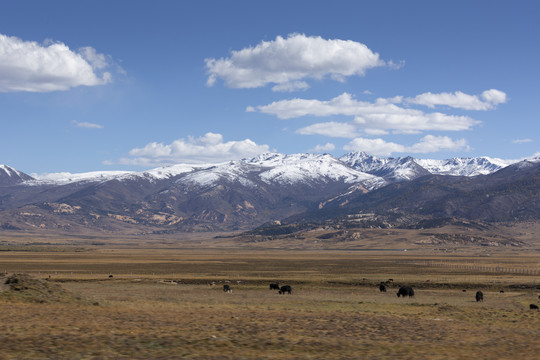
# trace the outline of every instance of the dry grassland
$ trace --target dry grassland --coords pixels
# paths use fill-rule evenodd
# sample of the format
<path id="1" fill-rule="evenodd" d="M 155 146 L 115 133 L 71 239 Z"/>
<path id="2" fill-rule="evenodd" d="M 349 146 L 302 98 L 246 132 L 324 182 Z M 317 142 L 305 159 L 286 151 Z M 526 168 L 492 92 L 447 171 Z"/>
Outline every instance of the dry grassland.
<path id="1" fill-rule="evenodd" d="M 71 300 L 36 302 L 19 294 L 0 294 L 0 359 L 379 359 L 540 359 L 540 312 L 529 310 L 529 303 L 538 303 L 540 261 L 536 253 L 507 253 L 489 257 L 477 256 L 439 255 L 385 251 L 310 251 L 201 249 L 141 249 L 86 246 L 75 251 L 59 246 L 50 251 L 41 247 L 32 251 L 0 251 L 0 272 L 25 273 L 55 284 L 75 295 Z M 275 281 L 292 285 L 293 295 L 281 295 L 268 289 L 268 284 Z M 397 298 L 397 284 L 410 284 L 416 289 L 416 297 L 409 299 Z M 395 280 L 386 293 L 379 292 L 377 284 L 390 278 Z M 484 292 L 485 302 L 477 304 L 473 297 L 478 289 Z M 231 294 L 223 293 L 222 284 L 228 284 L 234 289 Z"/>

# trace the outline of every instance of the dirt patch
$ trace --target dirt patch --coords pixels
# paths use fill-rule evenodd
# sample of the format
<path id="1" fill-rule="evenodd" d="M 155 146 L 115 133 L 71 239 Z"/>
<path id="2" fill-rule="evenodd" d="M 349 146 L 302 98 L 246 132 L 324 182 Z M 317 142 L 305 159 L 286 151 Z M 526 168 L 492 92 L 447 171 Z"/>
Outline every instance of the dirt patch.
<path id="1" fill-rule="evenodd" d="M 10 274 L 6 275 L 0 275 L 0 299 L 9 301 L 41 303 L 61 303 L 84 302 L 82 298 L 64 290 L 59 284 L 53 283 L 46 280 L 38 279 L 26 274 Z"/>

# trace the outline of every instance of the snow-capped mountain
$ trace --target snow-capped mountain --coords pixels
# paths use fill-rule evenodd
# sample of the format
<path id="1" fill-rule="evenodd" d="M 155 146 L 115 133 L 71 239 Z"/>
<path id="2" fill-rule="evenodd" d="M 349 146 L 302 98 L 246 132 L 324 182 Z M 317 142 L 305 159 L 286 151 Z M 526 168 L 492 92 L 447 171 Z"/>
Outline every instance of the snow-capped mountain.
<path id="1" fill-rule="evenodd" d="M 535 158 L 517 162 L 488 175 L 468 177 L 462 176 L 427 176 L 408 181 L 397 182 L 365 194 L 352 194 L 341 199 L 339 203 L 329 202 L 326 207 L 316 214 L 318 220 L 334 218 L 337 211 L 341 216 L 365 213 L 384 214 L 395 217 L 414 218 L 427 220 L 428 224 L 432 220 L 453 218 L 494 222 L 540 221 L 540 161 L 531 161 Z M 303 219 L 308 222 L 315 217 L 311 214 Z"/>
<path id="2" fill-rule="evenodd" d="M 430 174 L 430 172 L 418 164 L 417 160 L 411 157 L 397 158 L 380 158 L 361 152 L 351 153 L 341 156 L 340 160 L 357 170 L 361 171 L 381 177 L 390 182 L 399 181 L 405 181 L 414 179 L 418 177 Z"/>
<path id="3" fill-rule="evenodd" d="M 352 201 L 364 201 L 363 194 L 383 190 L 390 184 L 400 185 L 419 180 L 429 181 L 429 174 L 471 176 L 494 173 L 512 162 L 498 159 L 482 158 L 439 160 L 423 160 L 410 157 L 396 158 L 379 158 L 363 153 L 350 153 L 338 159 L 330 155 L 266 153 L 254 158 L 214 164 L 182 164 L 158 168 L 141 172 L 119 171 L 91 172 L 78 174 L 62 173 L 29 176 L 8 166 L 0 166 L 0 229 L 52 229 L 56 231 L 83 231 L 89 229 L 104 231 L 126 230 L 140 232 L 230 230 L 247 229 L 269 221 Z M 524 163 L 540 163 L 540 156 L 536 155 Z M 492 176 L 492 181 L 506 181 L 504 175 L 501 180 Z M 399 185 L 394 191 L 401 191 Z"/>
<path id="4" fill-rule="evenodd" d="M 111 180 L 120 180 L 143 178 L 149 180 L 161 180 L 175 178 L 177 183 L 188 183 L 193 185 L 210 186 L 221 180 L 241 183 L 247 186 L 254 186 L 254 177 L 267 184 L 277 184 L 286 185 L 337 182 L 352 184 L 360 183 L 369 190 L 386 185 L 386 181 L 380 177 L 369 174 L 350 167 L 332 156 L 327 154 L 322 155 L 314 154 L 296 154 L 288 155 L 276 153 L 265 153 L 254 158 L 215 164 L 196 165 L 184 164 L 162 167 L 142 172 L 124 171 L 113 171 L 91 172 L 74 174 L 67 172 L 35 175 L 24 183 L 30 185 L 62 185 L 80 182 L 103 182 Z"/>
<path id="5" fill-rule="evenodd" d="M 357 170 L 358 170 L 382 177 L 389 181 L 404 181 L 411 180 L 426 175 L 431 174 L 457 176 L 474 176 L 491 174 L 507 166 L 516 162 L 518 160 L 505 160 L 487 157 L 465 158 L 454 158 L 445 160 L 423 159 L 416 159 L 411 157 L 385 158 L 378 158 L 361 152 L 346 154 L 339 159 Z"/>
<path id="6" fill-rule="evenodd" d="M 95 171 L 97 172 L 75 173 L 64 172 L 58 173 L 32 174 L 32 178 L 24 183 L 27 185 L 33 186 L 46 185 L 62 185 L 79 182 L 92 182 L 105 181 L 126 176 L 131 174 L 135 174 L 135 172 L 125 171 Z"/>
<path id="7" fill-rule="evenodd" d="M 421 159 L 415 160 L 418 164 L 433 174 L 459 176 L 473 176 L 490 174 L 499 170 L 515 162 L 500 159 L 485 157 L 478 157 L 476 158 L 454 158 L 446 160 L 441 160 Z"/>
<path id="8" fill-rule="evenodd" d="M 356 170 L 339 160 L 329 155 L 298 154 L 288 155 L 268 153 L 254 158 L 209 165 L 179 165 L 164 167 L 142 172 L 96 172 L 79 174 L 63 173 L 35 176 L 0 194 L 0 209 L 8 210 L 10 227 L 43 227 L 64 228 L 72 226 L 90 226 L 111 230 L 123 226 L 144 227 L 149 229 L 164 228 L 188 231 L 199 230 L 225 230 L 245 228 L 318 207 L 320 202 L 344 193 L 365 192 L 387 185 L 387 181 L 379 177 Z"/>
<path id="9" fill-rule="evenodd" d="M 63 185 L 82 182 L 104 182 L 116 179 L 117 180 L 143 178 L 154 181 L 175 178 L 181 176 L 186 177 L 183 181 L 207 186 L 220 179 L 249 183 L 248 179 L 256 176 L 265 183 L 286 184 L 338 181 L 350 184 L 362 183 L 369 191 L 385 185 L 389 182 L 411 180 L 420 176 L 431 174 L 462 176 L 487 175 L 518 161 L 485 157 L 471 158 L 454 158 L 445 160 L 419 159 L 410 157 L 380 158 L 361 152 L 352 152 L 337 159 L 328 154 L 294 154 L 266 153 L 253 158 L 214 164 L 183 164 L 161 167 L 141 172 L 127 171 L 101 171 L 81 173 L 71 173 L 67 172 L 27 175 L 6 165 L 0 165 L 0 178 L 10 178 L 10 184 L 21 183 L 28 185 Z M 536 155 L 528 161 L 540 161 L 540 155 Z"/>
<path id="10" fill-rule="evenodd" d="M 30 176 L 9 166 L 5 165 L 0 165 L 0 186 L 8 186 L 18 184 L 27 181 L 33 180 L 34 179 Z"/>
<path id="11" fill-rule="evenodd" d="M 259 175 L 262 181 L 268 183 L 291 184 L 301 182 L 301 183 L 341 181 L 347 184 L 355 184 L 360 183 L 369 190 L 386 185 L 386 181 L 379 177 L 352 168 L 330 155 L 299 154 L 287 155 L 272 153 L 261 155 L 247 161 L 248 164 L 260 166 L 264 170 Z"/>

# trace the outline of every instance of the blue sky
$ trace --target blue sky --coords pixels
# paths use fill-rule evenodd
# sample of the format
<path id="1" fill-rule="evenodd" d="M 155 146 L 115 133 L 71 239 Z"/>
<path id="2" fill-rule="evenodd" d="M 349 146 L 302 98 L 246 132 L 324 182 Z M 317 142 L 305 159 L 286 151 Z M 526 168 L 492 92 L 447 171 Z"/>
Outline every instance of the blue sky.
<path id="1" fill-rule="evenodd" d="M 540 3 L 536 1 L 335 1 L 331 2 L 305 1 L 96 1 L 3 1 L 0 16 L 0 162 L 28 173 L 77 172 L 104 170 L 139 170 L 177 163 L 207 163 L 250 157 L 269 150 L 283 153 L 326 152 L 339 156 L 350 151 L 362 151 L 381 156 L 406 156 L 433 158 L 488 156 L 514 160 L 538 153 L 540 56 Z"/>

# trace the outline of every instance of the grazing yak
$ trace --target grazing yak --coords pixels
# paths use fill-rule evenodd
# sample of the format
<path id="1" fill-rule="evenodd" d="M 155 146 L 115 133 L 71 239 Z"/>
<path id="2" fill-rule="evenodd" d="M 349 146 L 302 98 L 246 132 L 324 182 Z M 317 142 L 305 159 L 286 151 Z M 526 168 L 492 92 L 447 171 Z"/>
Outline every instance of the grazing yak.
<path id="1" fill-rule="evenodd" d="M 386 286 L 382 281 L 379 286 L 380 293 L 381 292 L 385 292 L 387 291 Z"/>
<path id="2" fill-rule="evenodd" d="M 290 285 L 284 285 L 283 287 L 282 285 L 279 291 L 279 294 L 285 294 L 287 292 L 289 294 L 291 294 L 292 289 Z"/>
<path id="3" fill-rule="evenodd" d="M 269 285 L 269 289 L 272 290 L 279 290 L 280 288 L 278 283 L 272 283 Z"/>
<path id="4" fill-rule="evenodd" d="M 483 302 L 483 295 L 482 291 L 477 291 L 475 296 L 476 302 Z"/>
<path id="5" fill-rule="evenodd" d="M 411 297 L 414 297 L 414 291 L 412 287 L 408 286 L 403 286 L 401 287 L 400 287 L 397 293 L 398 298 L 399 297 L 401 296 L 405 297 L 407 296 Z"/>
<path id="6" fill-rule="evenodd" d="M 530 304 L 529 307 L 531 310 L 537 310 L 539 309 L 538 305 L 534 304 Z"/>
<path id="7" fill-rule="evenodd" d="M 228 284 L 224 284 L 226 285 L 223 285 L 223 291 L 227 293 L 232 293 L 232 290 Z"/>

